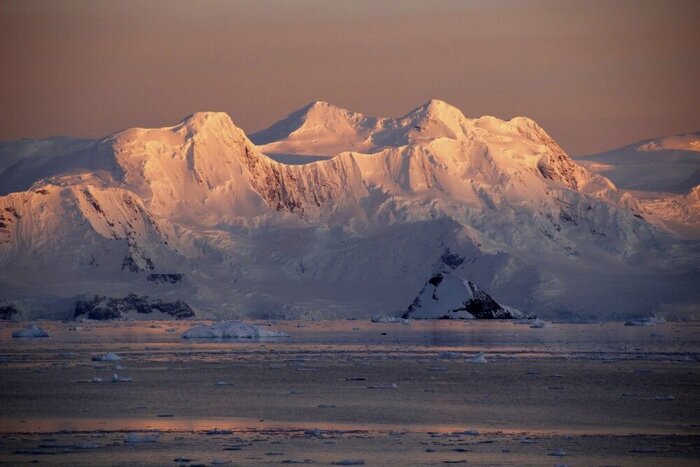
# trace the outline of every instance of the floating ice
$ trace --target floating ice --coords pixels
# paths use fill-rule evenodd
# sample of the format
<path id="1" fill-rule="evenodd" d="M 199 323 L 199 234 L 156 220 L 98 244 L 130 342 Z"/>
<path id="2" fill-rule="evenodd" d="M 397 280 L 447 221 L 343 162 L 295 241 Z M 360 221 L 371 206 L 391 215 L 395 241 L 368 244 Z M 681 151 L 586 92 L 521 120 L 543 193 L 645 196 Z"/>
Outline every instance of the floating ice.
<path id="1" fill-rule="evenodd" d="M 132 382 L 132 378 L 128 377 L 120 377 L 115 373 L 114 373 L 111 381 L 115 383 L 122 382 Z"/>
<path id="2" fill-rule="evenodd" d="M 530 322 L 530 328 L 537 329 L 550 328 L 552 327 L 551 323 L 546 322 L 539 319 L 535 319 L 535 320 Z"/>
<path id="3" fill-rule="evenodd" d="M 321 429 L 317 428 L 313 428 L 313 429 L 306 430 L 304 433 L 305 436 L 313 436 L 318 437 L 322 436 L 323 431 Z"/>
<path id="4" fill-rule="evenodd" d="M 563 449 L 559 448 L 555 450 L 548 453 L 548 457 L 549 456 L 563 457 L 567 455 L 565 451 Z"/>
<path id="5" fill-rule="evenodd" d="M 336 405 L 332 404 L 324 403 L 322 404 L 320 404 L 316 407 L 321 408 L 336 408 Z"/>
<path id="6" fill-rule="evenodd" d="M 87 442 L 82 442 L 76 444 L 72 446 L 73 449 L 82 450 L 96 449 L 100 447 L 98 444 Z"/>
<path id="7" fill-rule="evenodd" d="M 359 459 L 344 459 L 334 463 L 334 465 L 364 465 L 366 461 Z"/>
<path id="8" fill-rule="evenodd" d="M 397 389 L 397 387 L 398 387 L 396 383 L 392 383 L 390 384 L 384 384 L 370 385 L 366 387 L 369 389 Z"/>
<path id="9" fill-rule="evenodd" d="M 452 432 L 452 435 L 462 435 L 477 436 L 481 433 L 477 430 L 476 430 L 470 429 L 472 430 L 468 430 L 458 431 Z"/>
<path id="10" fill-rule="evenodd" d="M 223 435 L 232 434 L 232 431 L 230 430 L 214 428 L 209 430 L 204 433 L 207 435 Z"/>
<path id="11" fill-rule="evenodd" d="M 186 338 L 221 339 L 231 338 L 232 339 L 245 338 L 249 339 L 262 338 L 286 337 L 290 336 L 283 332 L 264 329 L 258 326 L 252 325 L 239 321 L 221 321 L 208 326 L 204 325 L 195 326 L 186 331 L 181 337 Z"/>
<path id="12" fill-rule="evenodd" d="M 39 327 L 35 325 L 30 325 L 21 330 L 16 331 L 12 333 L 12 338 L 30 337 L 34 338 L 43 337 L 49 337 L 48 333 Z"/>
<path id="13" fill-rule="evenodd" d="M 672 395 L 663 395 L 659 396 L 656 396 L 654 399 L 658 401 L 670 401 L 675 400 L 675 397 Z"/>
<path id="14" fill-rule="evenodd" d="M 629 320 L 624 323 L 625 326 L 648 326 L 664 324 L 667 321 L 662 317 L 649 317 L 647 318 L 640 318 Z"/>
<path id="15" fill-rule="evenodd" d="M 160 433 L 140 433 L 132 432 L 127 435 L 125 439 L 125 443 L 130 444 L 150 443 L 154 443 L 158 440 Z"/>
<path id="16" fill-rule="evenodd" d="M 485 356 L 482 352 L 480 352 L 474 356 L 471 357 L 466 359 L 465 362 L 472 363 L 487 363 Z"/>
<path id="17" fill-rule="evenodd" d="M 462 354 L 458 352 L 448 351 L 444 351 L 446 352 L 440 352 L 438 356 L 439 358 L 446 359 L 456 359 L 462 356 Z"/>
<path id="18" fill-rule="evenodd" d="M 386 315 L 378 314 L 371 318 L 371 322 L 376 323 L 398 323 L 409 324 L 410 321 L 407 319 Z"/>
<path id="19" fill-rule="evenodd" d="M 122 358 L 115 353 L 111 352 L 108 353 L 99 355 L 93 357 L 91 361 L 105 361 L 109 362 L 120 361 L 121 359 Z"/>
<path id="20" fill-rule="evenodd" d="M 232 383 L 224 381 L 217 381 L 215 384 L 215 386 L 228 386 L 232 384 Z"/>

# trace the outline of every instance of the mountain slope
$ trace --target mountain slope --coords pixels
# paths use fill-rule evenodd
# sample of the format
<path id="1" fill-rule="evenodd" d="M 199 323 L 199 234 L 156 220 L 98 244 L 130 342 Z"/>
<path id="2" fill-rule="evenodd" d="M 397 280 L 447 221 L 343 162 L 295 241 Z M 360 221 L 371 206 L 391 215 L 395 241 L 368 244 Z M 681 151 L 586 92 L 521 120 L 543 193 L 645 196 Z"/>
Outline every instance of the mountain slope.
<path id="1" fill-rule="evenodd" d="M 582 156 L 577 161 L 586 167 L 611 179 L 618 187 L 631 190 L 685 194 L 700 183 L 700 132 L 647 140 L 597 154 Z"/>
<path id="2" fill-rule="evenodd" d="M 541 316 L 560 314 L 626 315 L 665 309 L 694 314 L 699 297 L 691 285 L 697 281 L 697 245 L 678 240 L 667 230 L 645 220 L 647 213 L 635 197 L 575 163 L 534 121 L 521 117 L 506 121 L 491 117 L 470 119 L 445 102 L 433 100 L 399 118 L 370 118 L 323 103 L 310 105 L 253 137 L 265 145 L 256 146 L 224 113 L 196 113 L 170 128 L 125 130 L 44 162 L 28 165 L 25 158 L 8 167 L 0 176 L 21 172 L 23 190 L 0 197 L 0 282 L 5 298 L 16 300 L 39 295 L 61 299 L 83 294 L 124 297 L 130 292 L 187 301 L 200 316 L 366 316 L 405 309 L 421 285 L 435 273 L 450 272 L 479 284 L 495 299 Z M 331 159 L 298 165 L 284 165 L 264 155 L 272 149 L 300 154 L 333 155 Z M 184 280 L 175 285 L 148 279 L 166 273 Z"/>
<path id="3" fill-rule="evenodd" d="M 659 224 L 671 230 L 681 237 L 691 239 L 700 239 L 700 211 L 695 194 L 700 186 L 700 132 L 647 140 L 599 154 L 584 156 L 578 162 L 595 172 L 608 176 L 620 187 L 633 193 L 640 201 L 643 211 Z"/>

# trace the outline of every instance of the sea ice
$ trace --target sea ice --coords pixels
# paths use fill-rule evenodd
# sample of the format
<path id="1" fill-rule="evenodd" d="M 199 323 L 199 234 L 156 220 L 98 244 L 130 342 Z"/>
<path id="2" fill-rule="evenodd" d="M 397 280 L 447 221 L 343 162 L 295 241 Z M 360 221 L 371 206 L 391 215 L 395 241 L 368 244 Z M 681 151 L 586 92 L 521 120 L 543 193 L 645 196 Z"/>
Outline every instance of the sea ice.
<path id="1" fill-rule="evenodd" d="M 398 323 L 409 324 L 410 321 L 407 319 L 386 315 L 378 314 L 371 318 L 371 322 L 376 323 Z"/>
<path id="2" fill-rule="evenodd" d="M 35 325 L 30 325 L 21 330 L 16 331 L 12 333 L 12 338 L 31 337 L 49 337 L 49 334 L 41 328 Z"/>
<path id="3" fill-rule="evenodd" d="M 470 363 L 487 363 L 487 361 L 484 354 L 480 352 L 480 353 L 476 354 L 476 355 L 466 359 L 465 362 Z"/>
<path id="4" fill-rule="evenodd" d="M 186 338 L 221 339 L 234 339 L 243 338 L 252 339 L 259 338 L 288 337 L 289 335 L 283 332 L 264 329 L 258 326 L 252 325 L 238 321 L 220 321 L 209 326 L 203 325 L 195 326 L 186 331 L 181 337 Z"/>
<path id="5" fill-rule="evenodd" d="M 111 381 L 115 383 L 122 382 L 132 382 L 132 378 L 128 377 L 119 377 L 115 372 L 112 377 Z"/>
<path id="6" fill-rule="evenodd" d="M 675 400 L 675 397 L 672 395 L 663 395 L 659 396 L 656 396 L 654 399 L 658 401 L 670 401 Z"/>
<path id="7" fill-rule="evenodd" d="M 82 450 L 96 449 L 100 447 L 98 444 L 87 442 L 82 442 L 80 443 L 74 444 L 72 447 L 73 449 Z"/>
<path id="8" fill-rule="evenodd" d="M 625 326 L 648 326 L 664 324 L 667 321 L 662 317 L 650 317 L 648 318 L 641 318 L 629 320 L 624 323 Z"/>
<path id="9" fill-rule="evenodd" d="M 438 356 L 439 358 L 446 359 L 456 359 L 462 356 L 462 354 L 458 352 L 450 351 L 446 351 L 444 352 L 440 352 Z"/>
<path id="10" fill-rule="evenodd" d="M 125 443 L 130 444 L 154 443 L 158 440 L 160 433 L 140 433 L 132 432 L 127 435 L 125 439 Z"/>
<path id="11" fill-rule="evenodd" d="M 99 355 L 93 357 L 91 361 L 105 361 L 109 362 L 120 361 L 121 359 L 122 358 L 115 353 L 111 352 L 108 353 Z"/>
<path id="12" fill-rule="evenodd" d="M 397 389 L 397 387 L 398 387 L 396 383 L 392 383 L 390 384 L 384 384 L 370 385 L 366 387 L 369 389 Z"/>
<path id="13" fill-rule="evenodd" d="M 550 328 L 552 327 L 551 323 L 546 322 L 538 319 L 534 319 L 536 320 L 530 322 L 530 328 L 537 329 Z"/>
<path id="14" fill-rule="evenodd" d="M 555 450 L 548 453 L 548 457 L 549 456 L 563 457 L 567 455 L 565 451 L 563 449 L 559 448 Z"/>

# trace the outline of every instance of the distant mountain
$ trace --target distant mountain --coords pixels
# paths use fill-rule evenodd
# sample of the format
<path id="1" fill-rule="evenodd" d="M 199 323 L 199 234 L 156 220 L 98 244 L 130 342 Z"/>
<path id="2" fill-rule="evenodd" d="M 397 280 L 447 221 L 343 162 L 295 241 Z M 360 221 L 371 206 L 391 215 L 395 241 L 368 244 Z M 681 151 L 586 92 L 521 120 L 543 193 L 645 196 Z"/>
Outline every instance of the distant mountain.
<path id="1" fill-rule="evenodd" d="M 592 171 L 609 177 L 620 189 L 686 194 L 700 183 L 700 132 L 681 135 L 645 140 L 630 145 L 593 155 L 580 156 L 577 161 Z"/>
<path id="2" fill-rule="evenodd" d="M 665 226 L 683 237 L 700 239 L 700 206 L 697 199 L 697 193 L 700 188 L 700 132 L 646 140 L 616 149 L 598 154 L 583 156 L 576 161 L 590 170 L 610 178 L 620 188 L 632 191 L 640 200 L 645 212 L 657 218 Z"/>
<path id="3" fill-rule="evenodd" d="M 6 187 L 0 205 L 0 298 L 30 307 L 23 316 L 72 316 L 73 311 L 45 305 L 98 296 L 119 298 L 134 294 L 171 302 L 184 299 L 199 316 L 306 317 L 364 316 L 405 310 L 427 278 L 438 273 L 450 273 L 480 284 L 494 299 L 539 316 L 566 314 L 620 316 L 650 312 L 697 313 L 700 301 L 697 244 L 683 240 L 652 217 L 636 197 L 574 162 L 536 122 L 520 116 L 507 122 L 493 117 L 470 119 L 445 102 L 433 100 L 399 118 L 371 118 L 324 103 L 313 103 L 252 137 L 257 146 L 224 113 L 196 113 L 172 127 L 153 129 L 134 128 L 92 141 L 76 141 L 74 149 L 50 145 L 25 156 L 1 153 L 12 160 L 0 174 L 0 187 Z M 283 164 L 264 154 L 294 156 L 296 165 Z M 304 163 L 310 155 L 329 159 Z M 176 281 L 151 278 L 176 277 Z"/>

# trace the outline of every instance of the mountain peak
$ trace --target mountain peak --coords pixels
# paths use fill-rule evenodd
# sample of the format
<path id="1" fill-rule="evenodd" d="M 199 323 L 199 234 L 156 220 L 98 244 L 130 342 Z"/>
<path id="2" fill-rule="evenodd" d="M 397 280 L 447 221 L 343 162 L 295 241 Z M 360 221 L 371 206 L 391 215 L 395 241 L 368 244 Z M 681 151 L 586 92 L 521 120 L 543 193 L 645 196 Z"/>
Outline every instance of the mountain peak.
<path id="1" fill-rule="evenodd" d="M 229 115 L 225 112 L 205 111 L 200 112 L 196 112 L 184 118 L 180 123 L 181 125 L 190 127 L 196 129 L 200 129 L 210 125 L 234 125 Z"/>
<path id="2" fill-rule="evenodd" d="M 442 100 L 438 99 L 432 98 L 423 106 L 432 111 L 460 111 L 456 107 Z"/>

